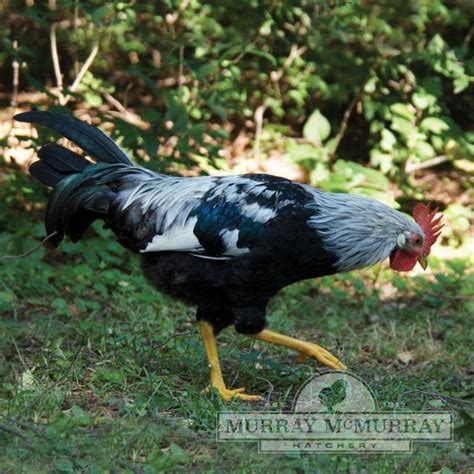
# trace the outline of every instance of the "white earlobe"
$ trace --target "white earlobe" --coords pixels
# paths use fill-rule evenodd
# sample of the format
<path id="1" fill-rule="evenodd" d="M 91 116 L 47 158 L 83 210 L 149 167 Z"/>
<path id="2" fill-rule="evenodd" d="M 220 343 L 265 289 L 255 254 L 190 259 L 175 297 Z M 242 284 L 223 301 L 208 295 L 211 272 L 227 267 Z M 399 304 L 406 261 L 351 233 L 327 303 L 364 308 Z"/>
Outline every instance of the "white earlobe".
<path id="1" fill-rule="evenodd" d="M 397 246 L 401 248 L 403 248 L 406 244 L 406 238 L 404 234 L 402 233 L 398 235 L 397 240 Z"/>

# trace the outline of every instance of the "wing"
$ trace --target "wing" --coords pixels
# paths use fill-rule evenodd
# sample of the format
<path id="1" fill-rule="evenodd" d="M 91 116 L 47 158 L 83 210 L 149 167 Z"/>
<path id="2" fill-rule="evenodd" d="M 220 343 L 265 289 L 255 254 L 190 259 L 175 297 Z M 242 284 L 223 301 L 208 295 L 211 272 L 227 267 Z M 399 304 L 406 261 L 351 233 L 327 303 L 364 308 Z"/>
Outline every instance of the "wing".
<path id="1" fill-rule="evenodd" d="M 138 250 L 142 252 L 154 252 L 173 251 L 189 253 L 202 258 L 221 259 L 230 259 L 247 253 L 264 240 L 268 224 L 272 221 L 285 209 L 291 206 L 300 206 L 312 197 L 301 185 L 271 175 L 250 175 L 218 177 L 174 178 L 164 176 L 146 181 L 135 188 L 124 197 L 120 207 L 120 213 L 129 222 L 135 222 L 134 228 L 140 242 Z"/>

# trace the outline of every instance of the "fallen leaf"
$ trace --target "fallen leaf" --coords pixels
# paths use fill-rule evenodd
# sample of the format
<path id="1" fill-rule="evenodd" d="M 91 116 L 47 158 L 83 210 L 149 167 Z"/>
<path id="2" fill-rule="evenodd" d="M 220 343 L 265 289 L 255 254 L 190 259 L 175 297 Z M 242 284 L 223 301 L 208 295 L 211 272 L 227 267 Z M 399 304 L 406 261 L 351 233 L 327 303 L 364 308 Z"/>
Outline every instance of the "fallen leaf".
<path id="1" fill-rule="evenodd" d="M 405 364 L 409 364 L 414 358 L 414 356 L 413 352 L 409 351 L 404 351 L 397 354 L 397 359 L 403 363 Z"/>

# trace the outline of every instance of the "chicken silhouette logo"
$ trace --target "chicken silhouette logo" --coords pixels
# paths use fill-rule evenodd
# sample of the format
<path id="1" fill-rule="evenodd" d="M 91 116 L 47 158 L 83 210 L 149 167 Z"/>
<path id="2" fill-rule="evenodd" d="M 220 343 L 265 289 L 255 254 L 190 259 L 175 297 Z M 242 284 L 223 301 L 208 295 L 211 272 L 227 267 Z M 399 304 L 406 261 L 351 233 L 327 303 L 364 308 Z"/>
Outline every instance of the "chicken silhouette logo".
<path id="1" fill-rule="evenodd" d="M 343 380 L 336 380 L 330 387 L 326 387 L 322 389 L 318 395 L 318 397 L 322 404 L 326 406 L 328 410 L 328 413 L 333 413 L 336 406 L 344 401 L 346 397 L 347 393 L 346 388 L 347 390 L 348 385 L 347 381 Z"/>
<path id="2" fill-rule="evenodd" d="M 326 371 L 316 375 L 304 384 L 297 395 L 292 409 L 296 412 L 326 413 L 330 414 L 359 412 L 373 412 L 378 410 L 377 402 L 371 391 L 363 381 L 356 375 L 348 372 Z"/>

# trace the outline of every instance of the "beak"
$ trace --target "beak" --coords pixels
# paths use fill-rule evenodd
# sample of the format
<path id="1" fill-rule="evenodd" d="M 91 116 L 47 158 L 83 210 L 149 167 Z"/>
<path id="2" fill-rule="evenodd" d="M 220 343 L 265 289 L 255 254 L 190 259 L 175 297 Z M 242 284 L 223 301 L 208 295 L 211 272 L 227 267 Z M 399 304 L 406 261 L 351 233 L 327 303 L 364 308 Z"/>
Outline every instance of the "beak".
<path id="1" fill-rule="evenodd" d="M 425 271 L 428 266 L 428 263 L 426 255 L 423 252 L 418 258 L 418 262 Z"/>

